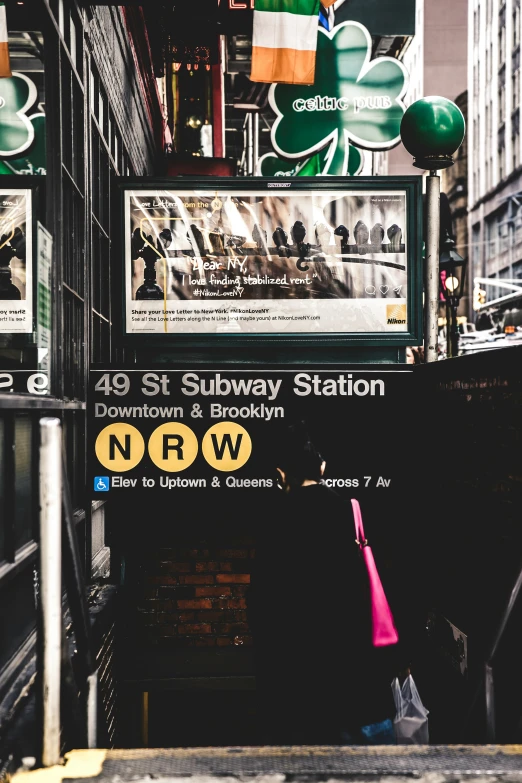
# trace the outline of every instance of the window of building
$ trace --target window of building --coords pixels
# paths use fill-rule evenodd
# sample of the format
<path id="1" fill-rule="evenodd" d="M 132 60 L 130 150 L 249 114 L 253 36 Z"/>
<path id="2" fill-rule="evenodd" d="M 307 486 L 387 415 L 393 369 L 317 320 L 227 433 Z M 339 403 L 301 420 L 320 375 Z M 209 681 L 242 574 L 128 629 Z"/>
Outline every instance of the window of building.
<path id="1" fill-rule="evenodd" d="M 498 48 L 499 64 L 504 64 L 506 57 L 506 38 L 505 17 L 505 13 L 501 13 L 499 16 Z"/>
<path id="2" fill-rule="evenodd" d="M 521 23 L 520 8 L 520 3 L 515 1 L 513 8 L 513 21 L 512 42 L 513 48 L 519 47 L 520 42 L 520 38 L 521 32 L 520 27 Z"/>
<path id="3" fill-rule="evenodd" d="M 513 169 L 516 169 L 520 164 L 520 113 L 518 109 L 517 111 L 513 113 L 511 125 L 512 129 L 512 153 Z"/>
<path id="4" fill-rule="evenodd" d="M 513 54 L 512 61 L 512 110 L 516 109 L 520 104 L 520 51 L 518 50 Z"/>
<path id="5" fill-rule="evenodd" d="M 498 135 L 498 164 L 499 180 L 502 180 L 506 175 L 506 165 L 505 142 L 505 132 L 503 128 Z"/>
<path id="6" fill-rule="evenodd" d="M 494 258 L 498 253 L 498 237 L 497 216 L 493 215 L 486 220 L 486 247 L 488 259 Z"/>
<path id="7" fill-rule="evenodd" d="M 488 288 L 488 301 L 499 298 L 499 287 L 490 285 Z M 488 274 L 488 278 L 492 280 L 497 279 L 497 273 Z"/>
<path id="8" fill-rule="evenodd" d="M 80 78 L 83 78 L 83 62 L 82 57 L 81 24 L 80 20 L 72 12 L 68 19 L 68 48 L 72 63 L 80 76 Z"/>
<path id="9" fill-rule="evenodd" d="M 112 326 L 110 293 L 111 289 L 110 254 L 111 214 L 111 200 L 113 196 L 115 175 L 129 175 L 129 159 L 108 100 L 106 92 L 96 73 L 93 78 L 97 85 L 99 100 L 91 104 L 92 172 L 92 209 L 91 220 L 92 242 L 92 333 L 91 360 L 95 362 L 110 361 L 110 338 Z"/>
<path id="10" fill-rule="evenodd" d="M 471 255 L 473 268 L 473 274 L 478 275 L 481 269 L 482 255 L 481 232 L 481 228 L 480 224 L 476 224 L 472 230 L 472 251 Z"/>
<path id="11" fill-rule="evenodd" d="M 507 219 L 507 217 L 505 214 L 498 224 L 499 244 L 499 252 L 502 253 L 508 249 L 509 245 L 509 227 L 510 223 Z"/>
<path id="12" fill-rule="evenodd" d="M 522 242 L 522 207 L 519 207 L 515 216 L 514 221 L 514 244 L 519 246 Z"/>
<path id="13" fill-rule="evenodd" d="M 498 101 L 499 121 L 499 125 L 502 125 L 504 123 L 506 116 L 506 89 L 505 85 L 506 79 L 506 70 L 504 65 L 499 72 L 498 88 L 499 96 Z"/>

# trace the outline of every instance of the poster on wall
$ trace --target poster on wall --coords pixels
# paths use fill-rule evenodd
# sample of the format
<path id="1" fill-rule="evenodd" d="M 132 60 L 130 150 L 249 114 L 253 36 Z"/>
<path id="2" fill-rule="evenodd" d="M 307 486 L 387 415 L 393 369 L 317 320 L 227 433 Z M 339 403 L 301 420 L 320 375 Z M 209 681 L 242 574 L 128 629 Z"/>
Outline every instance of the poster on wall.
<path id="1" fill-rule="evenodd" d="M 298 187 L 279 181 L 230 190 L 200 187 L 166 190 L 124 189 L 125 243 L 125 330 L 127 334 L 216 334 L 248 335 L 357 333 L 361 334 L 404 335 L 413 329 L 409 321 L 408 294 L 414 248 L 407 238 L 410 234 L 408 200 L 411 191 L 398 187 L 365 189 L 335 185 L 326 188 Z"/>
<path id="2" fill-rule="evenodd" d="M 0 333 L 31 333 L 33 329 L 33 294 L 32 217 L 31 194 L 30 189 L 0 189 Z"/>

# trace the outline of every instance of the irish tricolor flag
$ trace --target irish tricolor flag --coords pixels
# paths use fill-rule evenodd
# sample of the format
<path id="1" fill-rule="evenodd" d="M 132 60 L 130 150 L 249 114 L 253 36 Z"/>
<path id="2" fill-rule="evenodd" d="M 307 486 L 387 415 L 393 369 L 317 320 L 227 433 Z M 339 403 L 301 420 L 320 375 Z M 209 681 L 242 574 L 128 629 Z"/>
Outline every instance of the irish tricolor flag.
<path id="1" fill-rule="evenodd" d="M 255 0 L 253 30 L 251 80 L 258 82 L 300 84 L 309 85 L 314 83 L 320 0 Z M 322 5 L 326 8 L 333 4 L 334 0 L 323 0 Z"/>
<path id="2" fill-rule="evenodd" d="M 12 75 L 10 64 L 8 44 L 8 35 L 6 15 L 5 3 L 0 1 L 0 77 L 11 77 Z"/>

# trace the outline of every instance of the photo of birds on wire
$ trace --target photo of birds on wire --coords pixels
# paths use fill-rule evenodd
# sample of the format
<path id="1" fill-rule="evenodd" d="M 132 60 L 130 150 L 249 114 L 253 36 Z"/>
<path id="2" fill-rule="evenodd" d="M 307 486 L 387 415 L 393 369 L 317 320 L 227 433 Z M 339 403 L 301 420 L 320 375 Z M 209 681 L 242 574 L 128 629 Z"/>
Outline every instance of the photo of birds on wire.
<path id="1" fill-rule="evenodd" d="M 130 277 L 130 297 L 133 301 L 156 300 L 173 301 L 207 300 L 336 299 L 396 299 L 405 297 L 407 284 L 406 197 L 403 192 L 380 193 L 305 191 L 269 193 L 264 192 L 139 192 L 129 194 L 126 272 Z"/>

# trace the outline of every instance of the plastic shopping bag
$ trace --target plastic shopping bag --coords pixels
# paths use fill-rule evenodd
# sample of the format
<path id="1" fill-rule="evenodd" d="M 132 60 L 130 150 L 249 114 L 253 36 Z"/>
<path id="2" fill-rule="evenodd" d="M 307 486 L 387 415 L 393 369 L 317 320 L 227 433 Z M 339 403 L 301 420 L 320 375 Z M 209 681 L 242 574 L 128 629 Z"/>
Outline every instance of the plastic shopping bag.
<path id="1" fill-rule="evenodd" d="M 397 744 L 429 744 L 428 719 L 428 711 L 423 705 L 412 676 L 408 675 L 401 688 L 397 677 L 392 683 L 392 689 L 396 710 L 396 715 L 394 721 L 394 726 Z"/>

